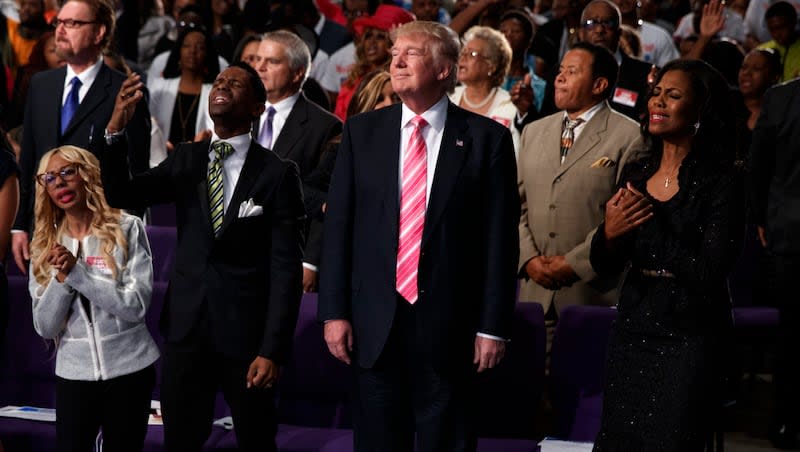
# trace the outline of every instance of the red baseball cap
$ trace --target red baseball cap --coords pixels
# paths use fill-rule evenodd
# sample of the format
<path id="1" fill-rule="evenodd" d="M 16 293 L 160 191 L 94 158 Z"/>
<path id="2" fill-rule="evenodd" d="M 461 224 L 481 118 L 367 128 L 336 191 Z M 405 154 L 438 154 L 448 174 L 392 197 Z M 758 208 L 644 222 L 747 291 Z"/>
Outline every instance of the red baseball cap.
<path id="1" fill-rule="evenodd" d="M 376 10 L 373 16 L 361 16 L 355 19 L 352 25 L 355 32 L 356 36 L 361 36 L 366 28 L 375 28 L 381 30 L 388 31 L 397 26 L 416 20 L 414 14 L 398 6 L 382 4 Z"/>

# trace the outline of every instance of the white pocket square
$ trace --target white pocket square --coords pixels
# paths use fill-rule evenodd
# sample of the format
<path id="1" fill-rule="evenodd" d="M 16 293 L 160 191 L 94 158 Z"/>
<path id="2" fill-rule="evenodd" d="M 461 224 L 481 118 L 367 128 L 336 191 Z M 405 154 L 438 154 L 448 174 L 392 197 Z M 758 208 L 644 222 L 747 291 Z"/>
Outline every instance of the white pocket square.
<path id="1" fill-rule="evenodd" d="M 257 216 L 263 214 L 263 207 L 259 205 L 255 205 L 252 198 L 246 201 L 242 202 L 239 207 L 238 218 L 244 218 Z"/>

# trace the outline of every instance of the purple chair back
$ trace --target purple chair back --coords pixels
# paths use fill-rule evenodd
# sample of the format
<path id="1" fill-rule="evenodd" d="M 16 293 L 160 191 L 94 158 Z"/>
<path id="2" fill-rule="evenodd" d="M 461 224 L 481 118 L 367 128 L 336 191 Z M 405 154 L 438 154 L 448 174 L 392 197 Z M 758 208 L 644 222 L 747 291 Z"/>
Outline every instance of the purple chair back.
<path id="1" fill-rule="evenodd" d="M 174 264 L 177 239 L 177 229 L 172 226 L 159 226 L 147 225 L 146 232 L 150 243 L 153 262 L 154 281 L 168 281 L 171 275 Z"/>
<path id="2" fill-rule="evenodd" d="M 556 327 L 551 350 L 551 363 L 549 385 L 554 414 L 554 436 L 573 441 L 593 441 L 599 429 L 604 377 L 607 349 L 611 327 L 617 316 L 616 309 L 605 307 L 576 305 L 566 307 L 562 310 Z"/>
<path id="3" fill-rule="evenodd" d="M 504 360 L 493 370 L 479 374 L 476 391 L 478 399 L 477 412 L 478 416 L 479 436 L 487 438 L 533 438 L 539 433 L 535 430 L 537 415 L 544 383 L 545 349 L 545 334 L 544 315 L 541 303 L 519 302 L 515 305 L 514 321 Z"/>
<path id="4" fill-rule="evenodd" d="M 317 293 L 308 293 L 303 295 L 290 360 L 283 369 L 278 389 L 278 415 L 280 423 L 312 427 L 343 428 L 350 427 L 351 419 L 348 400 L 353 379 L 351 369 L 331 356 L 324 341 L 322 324 L 317 321 Z"/>
<path id="5" fill-rule="evenodd" d="M 47 407 L 55 407 L 55 347 L 53 341 L 47 341 L 38 335 L 33 326 L 31 301 L 28 290 L 28 277 L 9 276 L 9 321 L 0 361 L 0 406 L 11 405 L 31 405 Z"/>

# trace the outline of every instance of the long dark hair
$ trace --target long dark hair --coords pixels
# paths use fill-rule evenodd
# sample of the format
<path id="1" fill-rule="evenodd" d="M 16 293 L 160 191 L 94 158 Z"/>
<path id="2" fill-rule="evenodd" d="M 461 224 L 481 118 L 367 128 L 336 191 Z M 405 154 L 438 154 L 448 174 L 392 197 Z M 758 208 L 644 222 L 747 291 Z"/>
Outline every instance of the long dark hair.
<path id="1" fill-rule="evenodd" d="M 204 36 L 206 45 L 206 56 L 204 66 L 206 69 L 203 79 L 204 83 L 213 83 L 220 70 L 218 56 L 213 46 L 212 40 L 205 27 L 196 25 L 184 28 L 179 35 L 170 52 L 163 74 L 163 78 L 172 78 L 179 77 L 181 73 L 179 64 L 180 60 L 181 48 L 187 35 L 192 32 L 199 32 Z"/>
<path id="2" fill-rule="evenodd" d="M 698 113 L 698 126 L 692 145 L 693 158 L 704 161 L 720 164 L 732 164 L 736 156 L 736 124 L 735 111 L 732 105 L 730 89 L 721 73 L 705 62 L 700 60 L 679 59 L 666 64 L 657 74 L 653 87 L 657 85 L 666 73 L 672 71 L 681 71 L 689 76 L 695 109 Z M 651 140 L 653 150 L 660 154 L 663 144 L 661 138 L 650 135 L 648 130 L 649 122 L 649 115 L 645 115 L 641 122 L 641 128 L 643 135 Z M 651 90 L 648 99 L 653 95 Z"/>

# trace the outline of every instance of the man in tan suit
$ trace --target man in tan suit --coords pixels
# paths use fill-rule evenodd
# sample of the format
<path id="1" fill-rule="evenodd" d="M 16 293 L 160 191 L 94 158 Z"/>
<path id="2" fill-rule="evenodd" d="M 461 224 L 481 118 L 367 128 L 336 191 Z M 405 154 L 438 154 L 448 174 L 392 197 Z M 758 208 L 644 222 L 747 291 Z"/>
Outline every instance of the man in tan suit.
<path id="1" fill-rule="evenodd" d="M 561 111 L 531 123 L 523 131 L 518 162 L 521 214 L 519 226 L 520 246 L 519 274 L 521 278 L 520 300 L 538 302 L 543 305 L 551 332 L 563 307 L 574 304 L 611 305 L 616 301 L 617 278 L 605 279 L 597 276 L 591 266 L 589 256 L 592 235 L 604 216 L 604 204 L 615 192 L 620 175 L 625 164 L 642 156 L 644 146 L 637 123 L 610 108 L 606 99 L 617 80 L 617 62 L 607 49 L 588 43 L 578 43 L 563 57 L 555 84 L 555 103 Z"/>

